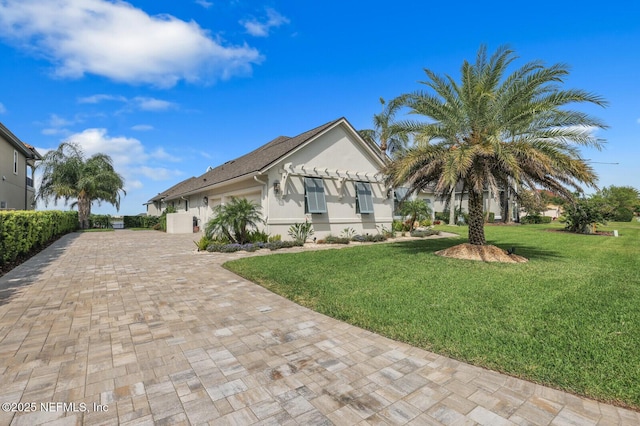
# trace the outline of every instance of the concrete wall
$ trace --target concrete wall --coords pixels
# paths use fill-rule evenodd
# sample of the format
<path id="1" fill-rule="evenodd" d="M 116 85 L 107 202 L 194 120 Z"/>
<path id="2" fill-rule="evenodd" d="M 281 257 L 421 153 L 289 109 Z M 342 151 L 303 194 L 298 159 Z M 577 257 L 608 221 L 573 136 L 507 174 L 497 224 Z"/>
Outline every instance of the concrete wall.
<path id="1" fill-rule="evenodd" d="M 182 212 L 184 213 L 171 213 L 167 214 L 167 233 L 172 234 L 178 234 L 193 233 L 193 219 L 192 215 Z"/>

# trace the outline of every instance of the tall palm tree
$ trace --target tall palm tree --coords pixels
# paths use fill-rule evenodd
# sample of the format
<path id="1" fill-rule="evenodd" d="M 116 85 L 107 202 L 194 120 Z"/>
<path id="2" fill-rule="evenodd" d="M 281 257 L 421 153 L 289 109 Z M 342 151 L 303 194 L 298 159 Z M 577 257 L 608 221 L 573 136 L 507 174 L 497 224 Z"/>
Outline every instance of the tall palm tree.
<path id="1" fill-rule="evenodd" d="M 400 98 L 394 99 L 388 103 L 382 98 L 379 99 L 382 106 L 382 111 L 378 114 L 374 114 L 373 119 L 374 129 L 368 129 L 360 130 L 359 133 L 365 140 L 379 145 L 381 152 L 386 153 L 388 149 L 391 156 L 395 156 L 406 149 L 409 142 L 408 134 L 403 132 L 400 128 L 396 127 L 394 120 L 396 115 L 403 106 Z"/>
<path id="2" fill-rule="evenodd" d="M 57 149 L 47 153 L 39 167 L 43 169 L 42 181 L 39 188 L 37 198 L 43 200 L 46 206 L 51 197 L 56 204 L 59 199 L 64 199 L 65 204 L 70 200 L 74 200 L 71 205 L 72 209 L 77 206 L 79 215 L 80 228 L 85 229 L 89 227 L 89 219 L 93 201 L 106 202 L 114 205 L 119 211 L 120 203 L 120 191 L 126 195 L 123 178 L 114 170 L 111 158 L 107 155 L 99 153 L 86 159 L 80 146 L 74 143 L 64 142 Z"/>
<path id="3" fill-rule="evenodd" d="M 607 103 L 599 96 L 580 90 L 561 90 L 559 86 L 568 74 L 568 67 L 560 63 L 546 68 L 540 61 L 529 62 L 507 76 L 507 68 L 516 58 L 512 50 L 502 46 L 489 59 L 485 46 L 480 46 L 475 63 L 463 62 L 460 84 L 448 75 L 442 77 L 425 68 L 428 81 L 420 82 L 430 88 L 429 92 L 419 91 L 403 96 L 403 103 L 410 109 L 410 113 L 425 117 L 427 121 L 405 121 L 397 124 L 404 130 L 415 134 L 416 144 L 388 165 L 385 171 L 391 184 L 408 186 L 413 190 L 418 190 L 430 184 L 435 186 L 436 195 L 449 197 L 458 182 L 469 196 L 469 244 L 485 245 L 483 213 L 483 192 L 487 189 L 496 194 L 500 189 L 543 188 L 568 198 L 583 184 L 594 187 L 597 178 L 592 168 L 580 157 L 578 145 L 601 148 L 603 142 L 592 135 L 594 128 L 607 128 L 601 121 L 587 114 L 563 108 L 572 103 L 588 103 L 603 106 Z"/>

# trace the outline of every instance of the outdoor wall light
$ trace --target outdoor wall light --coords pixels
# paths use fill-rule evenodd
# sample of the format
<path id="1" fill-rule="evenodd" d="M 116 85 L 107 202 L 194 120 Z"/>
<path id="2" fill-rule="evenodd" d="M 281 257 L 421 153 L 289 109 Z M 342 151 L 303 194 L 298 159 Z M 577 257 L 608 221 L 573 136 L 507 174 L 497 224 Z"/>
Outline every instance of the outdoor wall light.
<path id="1" fill-rule="evenodd" d="M 204 196 L 202 200 L 204 205 L 207 206 L 209 201 L 207 196 Z"/>
<path id="2" fill-rule="evenodd" d="M 273 190 L 275 195 L 279 195 L 280 193 L 281 188 L 280 187 L 280 183 L 279 181 L 275 181 L 273 184 Z"/>

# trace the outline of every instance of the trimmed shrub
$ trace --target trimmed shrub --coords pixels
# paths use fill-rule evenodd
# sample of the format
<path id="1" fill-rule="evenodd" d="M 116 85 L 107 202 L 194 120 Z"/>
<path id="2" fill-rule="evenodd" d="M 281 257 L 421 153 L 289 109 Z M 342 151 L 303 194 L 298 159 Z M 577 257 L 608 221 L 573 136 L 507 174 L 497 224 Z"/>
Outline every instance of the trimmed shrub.
<path id="1" fill-rule="evenodd" d="M 0 211 L 0 265 L 14 260 L 19 256 L 27 254 L 32 250 L 43 246 L 60 236 L 78 229 L 78 213 L 74 211 L 63 212 L 59 211 Z"/>
<path id="2" fill-rule="evenodd" d="M 349 244 L 350 240 L 349 238 L 333 236 L 329 235 L 324 239 L 326 244 Z"/>
<path id="3" fill-rule="evenodd" d="M 520 223 L 523 224 L 546 224 L 551 223 L 552 219 L 552 218 L 548 216 L 536 215 L 530 215 L 520 218 Z"/>
<path id="4" fill-rule="evenodd" d="M 374 235 L 367 234 L 365 235 L 356 235 L 351 238 L 351 241 L 358 242 L 377 242 L 386 241 L 387 237 L 386 236 L 382 234 L 378 234 Z"/>
<path id="5" fill-rule="evenodd" d="M 155 229 L 156 225 L 160 223 L 160 217 L 154 216 L 138 216 L 124 216 L 123 218 L 124 228 L 151 228 Z"/>
<path id="6" fill-rule="evenodd" d="M 421 238 L 434 235 L 439 235 L 440 231 L 435 230 L 431 229 L 428 229 L 424 230 L 415 230 L 410 232 L 410 236 L 412 237 L 416 237 Z"/>

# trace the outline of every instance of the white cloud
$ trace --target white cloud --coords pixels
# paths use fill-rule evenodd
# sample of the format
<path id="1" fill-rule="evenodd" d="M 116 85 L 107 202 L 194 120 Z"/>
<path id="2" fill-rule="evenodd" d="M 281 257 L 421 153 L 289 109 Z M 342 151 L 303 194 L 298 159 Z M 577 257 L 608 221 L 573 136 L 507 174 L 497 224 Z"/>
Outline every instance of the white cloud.
<path id="1" fill-rule="evenodd" d="M 62 117 L 56 114 L 50 114 L 49 118 L 44 124 L 45 128 L 40 132 L 45 135 L 67 135 L 71 133 L 68 129 L 68 127 L 83 121 L 77 117 L 72 120 Z"/>
<path id="2" fill-rule="evenodd" d="M 102 94 L 97 94 L 90 96 L 86 97 L 78 98 L 78 102 L 81 103 L 97 104 L 103 101 L 112 101 L 127 102 L 127 98 L 123 96 L 112 95 Z"/>
<path id="3" fill-rule="evenodd" d="M 3 114 L 7 112 L 5 111 L 7 111 L 5 106 L 1 103 L 0 104 L 0 114 Z"/>
<path id="4" fill-rule="evenodd" d="M 128 166 L 132 164 L 137 164 L 144 163 L 148 158 L 143 145 L 138 139 L 123 137 L 112 137 L 107 134 L 107 130 L 103 128 L 91 128 L 69 136 L 65 141 L 76 143 L 81 146 L 84 152 L 88 157 L 98 153 L 103 153 L 109 155 L 116 166 Z"/>
<path id="5" fill-rule="evenodd" d="M 266 13 L 267 15 L 265 20 L 260 21 L 256 19 L 245 21 L 240 21 L 240 24 L 243 25 L 247 33 L 253 36 L 260 37 L 267 37 L 271 28 L 276 28 L 282 25 L 290 22 L 288 18 L 285 17 L 273 9 L 267 8 Z"/>
<path id="6" fill-rule="evenodd" d="M 144 83 L 162 87 L 171 87 L 181 80 L 192 82 L 210 82 L 219 78 L 226 79 L 239 74 L 250 74 L 252 64 L 260 63 L 262 58 L 257 50 L 246 45 L 238 46 L 226 46 L 194 21 L 186 22 L 169 15 L 151 15 L 123 1 L 91 0 L 3 0 L 0 4 L 0 36 L 34 54 L 41 55 L 54 63 L 56 76 L 78 78 L 87 73 L 103 76 L 116 81 L 134 84 Z"/>
<path id="7" fill-rule="evenodd" d="M 139 139 L 122 136 L 111 137 L 105 128 L 91 128 L 69 136 L 66 141 L 78 144 L 82 149 L 84 154 L 88 157 L 98 153 L 109 155 L 113 161 L 115 170 L 122 175 L 128 188 L 141 188 L 142 182 L 136 177 L 145 177 L 157 181 L 170 179 L 183 174 L 179 171 L 161 167 L 148 167 L 149 160 L 167 160 L 175 162 L 180 160 L 165 152 L 163 148 L 158 148 L 149 154 Z M 140 186 L 136 183 L 140 181 Z"/>
<path id="8" fill-rule="evenodd" d="M 151 125 L 143 124 L 139 124 L 131 127 L 132 130 L 139 131 L 149 131 L 154 130 L 154 127 Z"/>
<path id="9" fill-rule="evenodd" d="M 177 108 L 177 104 L 164 100 L 151 97 L 138 96 L 131 99 L 120 95 L 98 94 L 87 96 L 87 97 L 78 98 L 78 103 L 85 104 L 97 104 L 106 101 L 115 101 L 124 103 L 127 105 L 119 112 L 129 112 L 134 110 L 149 111 L 165 111 L 170 109 Z"/>
<path id="10" fill-rule="evenodd" d="M 168 180 L 175 177 L 180 175 L 181 173 L 178 171 L 160 167 L 151 167 L 143 166 L 135 169 L 136 173 L 156 181 Z"/>
<path id="11" fill-rule="evenodd" d="M 178 162 L 182 161 L 181 159 L 172 155 L 168 153 L 161 147 L 160 147 L 155 150 L 155 151 L 151 153 L 151 157 L 158 160 L 166 160 L 172 162 Z"/>
<path id="12" fill-rule="evenodd" d="M 144 185 L 143 184 L 140 180 L 127 180 L 125 183 L 125 191 L 129 191 L 132 189 L 138 189 L 143 188 Z"/>
<path id="13" fill-rule="evenodd" d="M 196 0 L 195 3 L 207 9 L 214 5 L 212 4 L 214 3 L 204 0 Z"/>
<path id="14" fill-rule="evenodd" d="M 144 97 L 135 97 L 131 102 L 136 105 L 137 109 L 145 111 L 162 111 L 170 109 L 176 106 L 174 103 L 154 98 Z"/>

